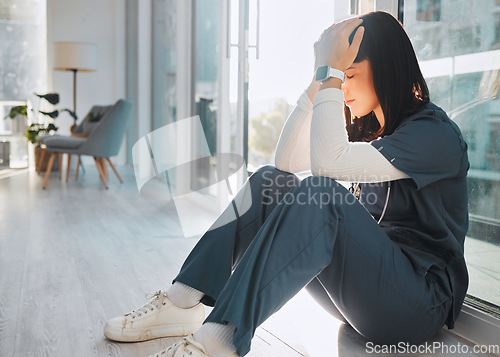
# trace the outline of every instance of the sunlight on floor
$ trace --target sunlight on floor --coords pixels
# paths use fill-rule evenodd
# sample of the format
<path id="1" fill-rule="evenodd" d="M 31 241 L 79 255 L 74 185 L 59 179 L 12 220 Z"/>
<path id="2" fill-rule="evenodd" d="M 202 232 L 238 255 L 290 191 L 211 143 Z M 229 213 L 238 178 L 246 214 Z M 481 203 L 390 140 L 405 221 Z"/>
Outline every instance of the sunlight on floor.
<path id="1" fill-rule="evenodd" d="M 277 313 L 280 319 L 286 319 L 289 323 L 287 328 L 292 330 L 298 340 L 296 345 L 300 345 L 306 352 L 308 357 L 322 357 L 327 356 L 332 357 L 339 356 L 338 337 L 338 332 L 343 323 L 332 316 L 323 309 L 310 295 L 304 288 Z"/>

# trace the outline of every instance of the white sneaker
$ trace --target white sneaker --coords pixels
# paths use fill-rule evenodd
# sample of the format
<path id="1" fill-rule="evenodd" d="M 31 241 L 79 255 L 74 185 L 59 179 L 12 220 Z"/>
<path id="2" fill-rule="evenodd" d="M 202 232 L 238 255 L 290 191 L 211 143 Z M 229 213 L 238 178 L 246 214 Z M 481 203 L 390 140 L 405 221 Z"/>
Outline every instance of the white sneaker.
<path id="1" fill-rule="evenodd" d="M 188 309 L 183 309 L 176 306 L 169 300 L 165 292 L 161 290 L 147 298 L 152 298 L 151 301 L 140 308 L 122 316 L 114 318 L 108 321 L 104 328 L 104 334 L 108 339 L 123 342 L 133 342 L 144 341 L 156 338 L 178 336 L 185 336 L 193 333 L 200 328 L 204 320 L 205 315 L 203 305 L 200 303 L 193 307 Z"/>
<path id="2" fill-rule="evenodd" d="M 173 345 L 159 352 L 154 355 L 150 355 L 149 357 L 209 357 L 203 346 L 199 343 L 195 341 L 192 335 L 189 335 Z M 232 353 L 226 357 L 239 357 L 238 353 Z"/>

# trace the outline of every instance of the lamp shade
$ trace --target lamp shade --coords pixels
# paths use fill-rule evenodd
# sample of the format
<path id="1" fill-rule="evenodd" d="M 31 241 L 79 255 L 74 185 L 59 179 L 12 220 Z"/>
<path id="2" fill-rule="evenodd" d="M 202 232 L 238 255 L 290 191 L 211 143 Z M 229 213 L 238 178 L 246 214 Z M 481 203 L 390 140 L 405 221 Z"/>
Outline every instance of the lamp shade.
<path id="1" fill-rule="evenodd" d="M 54 69 L 57 70 L 68 71 L 72 70 L 92 72 L 97 70 L 97 47 L 95 44 L 74 42 L 56 42 L 54 45 Z"/>

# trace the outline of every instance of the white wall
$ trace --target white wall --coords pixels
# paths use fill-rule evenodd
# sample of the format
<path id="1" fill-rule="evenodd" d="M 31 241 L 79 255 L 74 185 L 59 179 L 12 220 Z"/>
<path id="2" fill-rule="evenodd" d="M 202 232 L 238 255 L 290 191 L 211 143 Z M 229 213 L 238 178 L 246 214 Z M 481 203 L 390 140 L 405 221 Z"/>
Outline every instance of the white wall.
<path id="1" fill-rule="evenodd" d="M 73 72 L 53 71 L 54 42 L 63 41 L 96 43 L 98 50 L 98 70 L 94 72 L 81 72 L 77 74 L 77 114 L 80 122 L 94 104 L 110 105 L 120 98 L 125 98 L 125 0 L 47 0 L 47 68 L 48 90 L 58 92 L 61 98 L 60 107 L 73 108 Z M 57 125 L 61 134 L 69 134 L 69 129 L 73 120 L 65 113 L 63 117 L 57 119 Z M 124 145 L 118 161 L 124 163 Z"/>

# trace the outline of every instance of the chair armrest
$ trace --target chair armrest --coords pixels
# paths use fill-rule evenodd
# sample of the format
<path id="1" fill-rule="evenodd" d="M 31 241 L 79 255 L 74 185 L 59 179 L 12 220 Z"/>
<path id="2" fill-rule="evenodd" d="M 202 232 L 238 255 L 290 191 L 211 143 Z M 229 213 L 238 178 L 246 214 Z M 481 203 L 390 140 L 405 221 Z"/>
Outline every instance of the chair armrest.
<path id="1" fill-rule="evenodd" d="M 79 134 L 81 133 L 72 133 L 71 136 L 73 137 L 77 137 L 84 138 L 88 137 L 88 134 L 83 133 Z"/>

